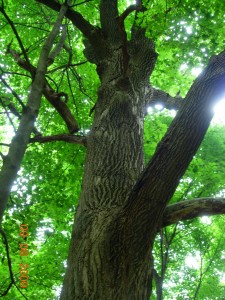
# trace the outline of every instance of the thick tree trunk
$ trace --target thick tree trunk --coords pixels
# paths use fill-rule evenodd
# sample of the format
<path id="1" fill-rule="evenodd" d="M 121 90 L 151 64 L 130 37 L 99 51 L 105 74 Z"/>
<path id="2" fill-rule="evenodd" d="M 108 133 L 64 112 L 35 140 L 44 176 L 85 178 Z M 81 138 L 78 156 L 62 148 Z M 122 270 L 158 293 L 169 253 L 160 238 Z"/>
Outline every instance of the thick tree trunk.
<path id="1" fill-rule="evenodd" d="M 115 50 L 116 55 L 97 67 L 102 83 L 99 94 L 92 131 L 87 143 L 88 149 L 82 193 L 73 231 L 72 239 L 69 253 L 68 268 L 65 278 L 61 299 L 148 299 L 151 291 L 152 264 L 151 253 L 155 236 L 162 223 L 163 213 L 180 180 L 197 150 L 206 132 L 213 114 L 211 107 L 214 100 L 222 91 L 222 86 L 225 76 L 225 71 L 217 68 L 224 62 L 225 51 L 211 61 L 203 73 L 193 84 L 185 99 L 184 103 L 161 142 L 160 142 L 152 159 L 142 174 L 143 164 L 143 108 L 147 83 L 145 79 L 150 72 L 142 72 L 138 68 L 133 72 L 135 66 L 140 66 L 146 71 L 137 54 L 130 56 L 127 76 L 124 76 L 124 69 L 119 67 L 123 51 L 118 56 Z M 149 55 L 149 62 L 153 56 Z"/>
<path id="2" fill-rule="evenodd" d="M 130 43 L 129 48 L 130 54 L 124 53 L 124 49 L 114 44 L 111 48 L 107 47 L 107 59 L 102 60 L 96 65 L 101 81 L 95 111 L 95 116 L 92 130 L 87 142 L 87 153 L 82 190 L 76 217 L 69 254 L 68 267 L 61 296 L 61 300 L 80 299 L 149 299 L 151 287 L 151 250 L 137 269 L 127 268 L 124 249 L 118 240 L 116 227 L 119 223 L 117 219 L 128 199 L 130 193 L 144 168 L 143 149 L 143 124 L 145 104 L 146 89 L 149 85 L 148 80 L 150 73 L 153 69 L 156 58 L 153 44 L 143 37 L 142 47 L 138 46 L 138 41 Z M 125 55 L 129 55 L 129 66 L 124 63 Z M 152 245 L 154 240 L 153 236 Z"/>
<path id="3" fill-rule="evenodd" d="M 85 141 L 76 137 L 76 141 L 87 145 L 87 153 L 82 191 L 74 225 L 69 253 L 68 264 L 61 296 L 61 300 L 87 299 L 135 299 L 149 299 L 151 292 L 151 284 L 153 273 L 152 247 L 157 232 L 161 226 L 165 226 L 181 216 L 180 205 L 171 207 L 164 213 L 168 220 L 162 222 L 163 213 L 180 180 L 197 150 L 208 127 L 213 114 L 210 107 L 213 103 L 213 98 L 220 96 L 224 86 L 225 76 L 225 51 L 216 56 L 210 61 L 209 65 L 193 85 L 181 106 L 175 101 L 171 105 L 181 108 L 165 136 L 159 144 L 152 159 L 144 171 L 143 158 L 143 121 L 146 99 L 154 100 L 156 96 L 149 84 L 149 79 L 157 57 L 152 41 L 145 37 L 144 30 L 134 24 L 131 30 L 131 39 L 128 41 L 124 27 L 124 20 L 131 11 L 141 9 L 141 5 L 132 5 L 119 16 L 116 0 L 100 0 L 100 17 L 101 29 L 93 26 L 86 21 L 81 14 L 73 10 L 74 5 L 65 8 L 56 0 L 36 0 L 58 11 L 62 9 L 61 18 L 66 15 L 83 34 L 85 38 L 85 55 L 89 61 L 96 64 L 101 83 L 95 108 L 95 117 L 90 136 Z M 18 169 L 26 148 L 40 102 L 41 93 L 46 82 L 44 76 L 46 70 L 48 55 L 55 36 L 55 32 L 43 49 L 43 57 L 37 70 L 28 104 L 29 114 L 25 115 L 19 129 L 23 137 L 23 146 L 15 138 L 3 168 L 0 202 L 0 222 L 3 214 L 11 185 Z M 186 203 L 182 218 L 194 217 L 201 212 L 197 207 L 192 213 L 193 204 Z M 160 289 L 162 279 L 158 283 L 158 299 L 163 298 Z M 78 129 L 76 123 L 70 131 L 74 133 Z M 219 206 L 214 203 L 214 212 L 218 212 Z M 63 137 L 53 137 L 58 140 Z M 167 93 L 162 95 L 167 98 Z"/>
<path id="4" fill-rule="evenodd" d="M 214 98 L 221 93 L 221 87 L 225 77 L 223 68 L 218 68 L 224 61 L 224 52 L 211 60 L 208 67 L 194 83 L 187 95 L 182 106 L 166 134 L 158 146 L 152 159 L 143 172 L 143 119 L 146 100 L 151 96 L 151 89 L 149 85 L 149 79 L 157 57 L 152 41 L 146 38 L 143 30 L 133 26 L 131 40 L 127 41 L 123 26 L 123 14 L 119 17 L 114 1 L 102 1 L 101 3 L 101 32 L 97 29 L 92 31 L 85 43 L 86 48 L 85 55 L 89 60 L 97 65 L 97 71 L 101 81 L 95 111 L 95 117 L 92 129 L 87 142 L 87 155 L 81 196 L 75 219 L 68 259 L 68 265 L 60 300 L 88 299 L 132 299 L 136 300 L 149 299 L 151 292 L 151 284 L 153 269 L 153 260 L 151 254 L 154 240 L 157 232 L 162 224 L 163 213 L 180 180 L 197 150 L 205 134 L 213 115 L 211 107 Z"/>
<path id="5" fill-rule="evenodd" d="M 131 190 L 143 168 L 143 109 L 137 105 L 134 113 L 134 103 L 136 99 L 129 96 L 127 92 L 114 89 L 112 86 L 101 87 L 99 93 L 99 100 L 96 109 L 95 119 L 92 131 L 87 144 L 87 155 L 81 196 L 74 227 L 68 262 L 68 268 L 61 299 L 147 299 L 141 294 L 147 290 L 142 288 L 144 283 L 147 287 L 149 282 L 142 282 L 140 272 L 149 272 L 149 262 L 146 262 L 145 269 L 136 271 L 135 277 L 139 277 L 141 287 L 135 289 L 138 295 L 131 295 L 129 277 L 126 282 L 121 281 L 124 266 L 113 256 L 115 251 L 113 241 L 116 218 L 128 197 Z M 118 248 L 118 253 L 122 251 Z"/>

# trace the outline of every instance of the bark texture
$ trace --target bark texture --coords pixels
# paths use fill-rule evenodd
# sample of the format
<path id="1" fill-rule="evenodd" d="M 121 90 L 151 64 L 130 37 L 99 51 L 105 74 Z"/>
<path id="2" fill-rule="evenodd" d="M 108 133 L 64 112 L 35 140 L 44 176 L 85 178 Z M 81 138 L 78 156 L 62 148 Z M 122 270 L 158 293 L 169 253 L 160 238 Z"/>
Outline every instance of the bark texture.
<path id="1" fill-rule="evenodd" d="M 132 38 L 128 43 L 122 22 L 118 15 L 116 1 L 101 1 L 101 13 L 102 33 L 95 39 L 86 40 L 86 48 L 85 53 L 86 57 L 97 65 L 97 71 L 101 81 L 101 85 L 98 92 L 98 100 L 95 107 L 95 115 L 91 133 L 87 141 L 87 155 L 81 196 L 74 226 L 68 262 L 68 269 L 65 279 L 61 299 L 146 299 L 149 295 L 149 291 L 151 270 L 149 257 L 142 262 L 142 266 L 131 275 L 122 259 L 122 245 L 118 244 L 115 227 L 122 226 L 118 218 L 126 202 L 133 187 L 144 168 L 143 159 L 143 123 L 146 99 L 149 94 L 149 76 L 153 70 L 157 55 L 154 49 L 154 42 L 144 37 L 144 30 L 134 30 Z"/>

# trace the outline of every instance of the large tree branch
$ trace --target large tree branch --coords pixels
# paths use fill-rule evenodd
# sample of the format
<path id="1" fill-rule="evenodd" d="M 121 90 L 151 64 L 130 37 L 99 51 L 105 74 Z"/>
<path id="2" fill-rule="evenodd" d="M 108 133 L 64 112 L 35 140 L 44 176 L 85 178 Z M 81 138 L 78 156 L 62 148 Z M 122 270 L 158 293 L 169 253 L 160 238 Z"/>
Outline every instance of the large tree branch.
<path id="1" fill-rule="evenodd" d="M 67 10 L 67 6 L 62 6 L 56 21 L 50 33 L 45 42 L 40 55 L 36 72 L 31 88 L 26 107 L 21 118 L 19 126 L 15 136 L 12 140 L 9 151 L 3 161 L 3 165 L 0 174 L 0 228 L 2 221 L 3 215 L 5 210 L 12 185 L 16 177 L 26 150 L 27 146 L 29 142 L 30 136 L 34 128 L 34 124 L 40 107 L 41 102 L 42 92 L 45 82 L 45 76 L 47 69 L 47 62 L 48 58 L 51 48 L 60 28 L 62 21 Z"/>
<path id="2" fill-rule="evenodd" d="M 77 122 L 71 112 L 68 106 L 67 105 L 61 98 L 64 97 L 68 98 L 68 95 L 65 93 L 58 93 L 53 90 L 48 83 L 48 86 L 47 83 L 47 79 L 43 90 L 43 94 L 45 97 L 52 105 L 58 112 L 65 122 L 69 131 L 71 134 L 75 132 L 79 131 L 79 127 Z"/>
<path id="3" fill-rule="evenodd" d="M 67 35 L 67 25 L 64 24 L 62 27 L 62 31 L 61 36 L 58 42 L 54 48 L 49 55 L 48 60 L 48 65 L 49 67 L 53 63 L 55 59 L 59 54 L 63 48 L 63 46 L 64 46 Z"/>
<path id="4" fill-rule="evenodd" d="M 183 201 L 167 206 L 167 207 L 164 212 L 162 222 L 162 227 L 177 223 L 177 222 L 195 218 L 200 216 L 207 215 L 212 215 L 225 214 L 225 198 L 198 198 L 200 199 L 187 200 Z"/>
<path id="5" fill-rule="evenodd" d="M 143 6 L 142 8 L 142 1 L 138 0 L 137 2 L 136 0 L 136 4 L 133 4 L 126 8 L 125 10 L 120 16 L 121 21 L 124 22 L 124 21 L 127 17 L 130 14 L 135 11 L 137 11 L 137 12 L 142 10 Z"/>
<path id="6" fill-rule="evenodd" d="M 30 139 L 30 143 L 40 142 L 41 143 L 51 142 L 58 141 L 63 141 L 69 143 L 75 144 L 79 144 L 85 146 L 86 146 L 86 142 L 87 138 L 83 136 L 79 136 L 68 134 L 58 134 L 60 135 L 46 136 L 37 136 L 33 138 Z"/>
<path id="7" fill-rule="evenodd" d="M 195 155 L 202 141 L 212 119 L 213 115 L 213 107 L 218 99 L 224 94 L 225 84 L 225 50 L 219 54 L 213 57 L 206 68 L 194 82 L 186 96 L 184 103 L 177 113 L 166 134 L 158 145 L 154 155 L 134 187 L 124 208 L 121 220 L 122 224 L 118 224 L 118 229 L 123 227 L 120 237 L 124 244 L 126 254 L 127 262 L 133 261 L 140 262 L 148 256 L 149 250 L 152 246 L 151 242 L 154 238 L 161 223 L 164 211 L 194 155 Z M 136 266 L 134 264 L 133 273 Z"/>

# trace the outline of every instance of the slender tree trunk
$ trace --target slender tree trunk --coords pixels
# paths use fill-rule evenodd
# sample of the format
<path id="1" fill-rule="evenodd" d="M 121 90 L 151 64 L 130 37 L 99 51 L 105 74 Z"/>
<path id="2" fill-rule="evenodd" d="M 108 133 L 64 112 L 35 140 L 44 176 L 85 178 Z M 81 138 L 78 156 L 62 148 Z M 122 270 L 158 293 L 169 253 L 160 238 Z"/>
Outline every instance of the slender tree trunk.
<path id="1" fill-rule="evenodd" d="M 157 274 L 159 273 L 156 272 L 156 270 L 153 271 L 153 276 L 155 281 L 156 287 L 156 292 L 157 300 L 162 300 L 163 298 L 163 278 Z"/>

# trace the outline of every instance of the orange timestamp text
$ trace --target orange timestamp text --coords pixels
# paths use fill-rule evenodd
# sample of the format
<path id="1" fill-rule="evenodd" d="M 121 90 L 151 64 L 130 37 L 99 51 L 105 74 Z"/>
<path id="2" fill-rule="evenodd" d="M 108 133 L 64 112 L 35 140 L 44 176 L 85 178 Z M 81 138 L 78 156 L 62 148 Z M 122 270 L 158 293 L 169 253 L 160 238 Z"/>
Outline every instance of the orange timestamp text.
<path id="1" fill-rule="evenodd" d="M 26 263 L 21 262 L 20 265 L 20 288 L 27 288 L 28 286 L 28 277 L 29 279 L 28 272 L 28 264 Z M 26 243 L 20 243 L 19 247 L 19 251 L 21 259 L 23 258 L 21 257 L 27 257 L 29 252 L 28 249 L 28 244 Z M 20 227 L 20 235 L 25 241 L 28 236 L 29 235 L 28 226 L 27 224 L 21 224 Z"/>

